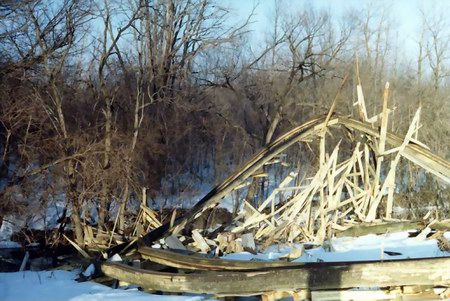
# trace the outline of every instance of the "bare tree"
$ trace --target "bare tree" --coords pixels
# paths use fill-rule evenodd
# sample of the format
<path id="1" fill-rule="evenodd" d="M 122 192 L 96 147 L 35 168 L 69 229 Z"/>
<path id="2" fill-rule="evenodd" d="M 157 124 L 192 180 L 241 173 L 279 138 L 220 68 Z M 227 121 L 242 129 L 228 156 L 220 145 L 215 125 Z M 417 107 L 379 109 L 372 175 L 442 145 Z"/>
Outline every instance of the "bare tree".
<path id="1" fill-rule="evenodd" d="M 67 0 L 49 5 L 45 10 L 41 9 L 47 4 L 43 1 L 25 1 L 15 8 L 16 19 L 10 22 L 15 28 L 15 33 L 8 32 L 6 45 L 12 50 L 10 68 L 17 70 L 24 70 L 33 69 L 42 77 L 34 82 L 33 97 L 39 100 L 50 120 L 57 137 L 56 144 L 61 156 L 71 158 L 75 153 L 72 143 L 72 137 L 68 128 L 64 111 L 65 93 L 65 84 L 63 78 L 64 69 L 74 49 L 74 45 L 82 33 L 83 24 L 87 21 L 87 4 L 81 1 Z M 80 205 L 75 193 L 76 185 L 76 164 L 73 159 L 64 160 L 67 179 L 67 203 L 72 209 L 72 218 L 78 242 L 83 242 L 81 223 Z M 27 133 L 32 123 L 28 122 Z"/>
<path id="2" fill-rule="evenodd" d="M 423 34 L 425 41 L 425 49 L 419 48 L 421 51 L 426 50 L 426 56 L 429 67 L 432 73 L 432 80 L 435 92 L 439 89 L 443 80 L 444 80 L 450 76 L 450 72 L 447 67 L 447 63 L 450 57 L 449 47 L 450 37 L 446 31 L 449 25 L 443 12 L 427 14 L 424 10 L 421 9 L 423 29 Z"/>

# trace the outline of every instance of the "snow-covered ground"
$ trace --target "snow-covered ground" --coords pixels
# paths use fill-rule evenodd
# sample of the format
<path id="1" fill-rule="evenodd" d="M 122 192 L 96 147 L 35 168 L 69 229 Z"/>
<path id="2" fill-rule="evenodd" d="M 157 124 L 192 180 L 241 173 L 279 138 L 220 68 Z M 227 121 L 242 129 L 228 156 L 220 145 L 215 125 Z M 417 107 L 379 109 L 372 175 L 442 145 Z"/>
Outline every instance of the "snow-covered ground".
<path id="1" fill-rule="evenodd" d="M 408 232 L 404 232 L 381 235 L 367 235 L 355 238 L 349 237 L 336 238 L 331 240 L 331 243 L 326 243 L 326 250 L 322 246 L 304 251 L 302 256 L 294 260 L 294 262 L 332 262 L 353 261 L 376 260 L 388 260 L 439 257 L 450 256 L 449 252 L 443 252 L 438 248 L 436 240 L 417 237 L 412 238 L 408 237 Z M 285 256 L 290 253 L 293 247 L 298 249 L 302 248 L 302 244 L 295 244 L 291 246 L 287 245 L 277 245 L 269 247 L 264 253 L 255 255 L 246 252 L 227 255 L 223 258 L 241 260 L 273 260 Z M 450 232 L 445 234 L 445 238 L 450 238 Z"/>
<path id="2" fill-rule="evenodd" d="M 64 301 L 105 300 L 147 300 L 158 301 L 162 300 L 173 301 L 199 301 L 208 299 L 208 296 L 182 296 L 154 295 L 142 292 L 135 289 L 114 289 L 92 282 L 79 283 L 73 280 L 77 277 L 77 272 L 59 271 L 46 271 L 38 272 L 27 271 L 11 273 L 0 273 L 0 300 L 4 301 L 15 300 L 30 300 L 37 301 L 60 300 Z M 436 240 L 423 237 L 410 238 L 406 232 L 381 235 L 368 235 L 356 238 L 346 237 L 333 239 L 326 248 L 320 247 L 304 250 L 303 255 L 294 261 L 299 262 L 328 262 L 374 260 L 384 260 L 449 256 L 450 254 L 439 250 Z M 255 255 L 246 252 L 226 255 L 224 258 L 240 260 L 274 260 L 288 254 L 295 248 L 302 249 L 302 244 L 287 246 L 276 245 L 269 248 L 263 253 Z M 444 235 L 450 239 L 450 232 Z"/>
<path id="3" fill-rule="evenodd" d="M 47 271 L 37 272 L 29 271 L 10 273 L 0 273 L 0 300 L 5 301 L 99 301 L 103 300 L 114 301 L 179 301 L 200 301 L 206 298 L 202 296 L 179 296 L 157 295 L 150 294 L 133 289 L 113 289 L 103 285 L 92 282 L 87 282 L 79 283 L 74 280 L 77 274 L 76 272 L 62 271 Z"/>

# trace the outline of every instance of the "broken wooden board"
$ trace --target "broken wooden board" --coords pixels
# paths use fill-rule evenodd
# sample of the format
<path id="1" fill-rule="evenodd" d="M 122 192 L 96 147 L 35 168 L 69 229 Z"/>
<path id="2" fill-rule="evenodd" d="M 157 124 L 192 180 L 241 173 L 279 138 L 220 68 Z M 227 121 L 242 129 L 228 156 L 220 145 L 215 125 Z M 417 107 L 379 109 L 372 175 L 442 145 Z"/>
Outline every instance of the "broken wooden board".
<path id="1" fill-rule="evenodd" d="M 215 257 L 208 257 L 195 253 L 191 255 L 186 255 L 186 252 L 175 252 L 167 250 L 148 248 L 150 247 L 141 247 L 137 250 L 143 258 L 159 264 L 182 269 L 199 270 L 215 270 L 234 271 L 257 270 L 263 270 L 281 268 L 286 268 L 303 267 L 306 263 L 296 263 L 281 261 L 270 261 L 265 262 L 257 261 L 242 261 L 222 259 Z"/>
<path id="2" fill-rule="evenodd" d="M 147 289 L 171 292 L 183 292 L 231 295 L 255 294 L 259 295 L 265 292 L 278 291 L 295 291 L 304 289 L 317 290 L 365 287 L 380 287 L 412 285 L 422 285 L 445 286 L 450 283 L 450 256 L 445 258 L 394 260 L 396 261 L 374 262 L 339 263 L 309 263 L 299 268 L 277 269 L 272 269 L 264 271 L 243 271 L 239 272 L 223 271 L 212 271 L 186 274 L 166 273 L 145 270 L 118 263 L 104 262 L 100 264 L 100 271 L 110 277 L 137 285 Z"/>
<path id="3" fill-rule="evenodd" d="M 357 237 L 370 234 L 380 234 L 400 232 L 410 230 L 419 230 L 424 228 L 428 224 L 424 221 L 401 221 L 397 222 L 381 223 L 365 224 L 361 224 L 355 225 L 349 228 L 342 231 L 336 231 L 335 234 L 336 237 L 342 237 L 346 236 L 353 237 Z M 441 231 L 450 231 L 450 222 L 446 221 L 434 221 L 428 225 L 429 228 L 434 230 Z"/>
<path id="4" fill-rule="evenodd" d="M 199 232 L 196 228 L 195 230 L 192 230 L 192 237 L 197 247 L 204 253 L 206 253 L 211 250 L 210 246 L 208 244 L 205 239 Z"/>
<path id="5" fill-rule="evenodd" d="M 402 221 L 400 222 L 381 223 L 365 224 L 361 224 L 353 226 L 345 230 L 341 231 L 336 231 L 335 234 L 336 237 L 342 237 L 346 236 L 353 237 L 357 237 L 366 235 L 371 234 L 380 234 L 400 232 L 408 230 L 420 229 L 426 226 L 423 221 Z"/>
<path id="6" fill-rule="evenodd" d="M 450 220 L 444 220 L 440 221 L 436 221 L 432 222 L 429 226 L 430 228 L 439 231 L 450 231 Z"/>
<path id="7" fill-rule="evenodd" d="M 435 175 L 440 179 L 447 183 L 450 183 L 450 162 L 434 154 L 426 148 L 420 145 L 414 143 L 410 143 L 403 149 L 402 156 L 423 168 L 427 171 Z M 359 131 L 369 136 L 379 138 L 379 134 L 377 130 L 372 127 L 368 124 L 351 118 L 339 117 L 338 125 L 339 123 L 350 129 Z M 399 136 L 389 132 L 387 132 L 386 141 L 394 148 L 401 146 L 404 139 Z"/>
<path id="8" fill-rule="evenodd" d="M 180 240 L 175 235 L 171 235 L 165 238 L 165 243 L 168 248 L 173 249 L 183 250 L 187 250 L 186 248 Z"/>

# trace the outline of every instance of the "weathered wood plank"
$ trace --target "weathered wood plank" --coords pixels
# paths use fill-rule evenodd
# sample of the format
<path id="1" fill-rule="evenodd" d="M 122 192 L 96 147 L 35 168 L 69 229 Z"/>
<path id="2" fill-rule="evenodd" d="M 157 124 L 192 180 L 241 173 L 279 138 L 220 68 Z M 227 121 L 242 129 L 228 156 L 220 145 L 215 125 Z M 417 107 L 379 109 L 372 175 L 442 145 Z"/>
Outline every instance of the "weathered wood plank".
<path id="1" fill-rule="evenodd" d="M 335 236 L 338 237 L 342 237 L 346 236 L 355 237 L 361 236 L 369 234 L 380 234 L 400 232 L 408 230 L 418 230 L 424 228 L 426 225 L 425 221 L 404 221 L 384 223 L 374 224 L 361 224 L 353 226 L 342 231 L 336 231 Z M 447 219 L 447 221 L 435 221 L 428 225 L 431 229 L 439 231 L 450 231 L 450 223 Z"/>
<path id="2" fill-rule="evenodd" d="M 311 263 L 299 268 L 279 269 L 263 271 L 239 272 L 207 272 L 187 274 L 164 273 L 144 270 L 117 263 L 104 262 L 100 264 L 100 270 L 106 275 L 124 281 L 138 285 L 144 288 L 172 292 L 184 292 L 218 294 L 258 294 L 274 291 L 294 291 L 304 289 L 317 290 L 362 287 L 379 287 L 413 285 L 448 285 L 450 281 L 450 257 L 414 260 L 401 260 L 382 262 L 340 263 L 327 264 L 323 263 Z"/>
<path id="3" fill-rule="evenodd" d="M 304 263 L 296 263 L 281 261 L 272 261 L 268 262 L 254 261 L 242 261 L 222 259 L 215 257 L 208 257 L 195 253 L 191 255 L 187 255 L 184 253 L 146 247 L 140 247 L 138 250 L 142 257 L 151 261 L 168 266 L 182 269 L 203 270 L 223 270 L 234 271 L 257 270 L 265 270 L 273 268 L 301 267 L 305 265 Z"/>
<path id="4" fill-rule="evenodd" d="M 311 292 L 312 300 L 319 301 L 333 301 L 337 300 L 346 301 L 356 300 L 361 301 L 365 300 L 369 301 L 378 300 L 397 300 L 400 295 L 398 292 L 388 292 L 380 290 L 363 290 L 365 291 L 357 290 L 327 290 L 325 291 L 315 291 Z"/>
<path id="5" fill-rule="evenodd" d="M 343 231 L 336 231 L 335 233 L 336 237 L 342 237 L 346 236 L 355 237 L 371 234 L 380 234 L 389 233 L 400 232 L 408 230 L 424 228 L 425 224 L 423 221 L 402 221 L 400 222 L 385 223 L 375 224 L 362 224 L 353 226 Z"/>

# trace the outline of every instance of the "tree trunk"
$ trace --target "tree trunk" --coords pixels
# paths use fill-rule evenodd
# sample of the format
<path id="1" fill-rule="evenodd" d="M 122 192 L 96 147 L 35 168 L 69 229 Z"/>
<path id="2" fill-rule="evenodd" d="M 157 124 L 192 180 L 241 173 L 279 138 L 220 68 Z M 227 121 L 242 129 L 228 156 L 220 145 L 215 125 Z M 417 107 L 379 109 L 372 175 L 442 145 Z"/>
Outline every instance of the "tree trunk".
<path id="1" fill-rule="evenodd" d="M 67 172 L 69 185 L 68 186 L 67 195 L 67 199 L 72 208 L 71 218 L 73 227 L 75 232 L 75 241 L 80 247 L 84 246 L 84 234 L 81 217 L 81 210 L 80 201 L 76 195 L 76 187 L 75 170 L 74 163 L 71 159 L 67 164 Z"/>
<path id="2" fill-rule="evenodd" d="M 119 209 L 119 226 L 118 226 L 120 234 L 121 232 L 122 234 L 125 228 L 125 217 L 126 205 L 128 200 L 129 194 L 129 185 L 128 180 L 126 180 L 123 194 Z"/>
<path id="3" fill-rule="evenodd" d="M 282 118 L 281 111 L 282 113 L 282 106 L 280 106 L 276 112 L 274 117 L 271 121 L 265 136 L 264 142 L 264 147 L 267 147 L 271 142 L 273 138 L 273 136 Z M 255 199 L 256 194 L 258 190 L 258 178 L 253 178 L 252 182 L 249 187 L 245 200 L 253 206 L 257 206 L 257 202 Z M 263 167 L 257 172 L 264 172 L 264 167 Z M 261 181 L 264 181 L 264 177 L 263 180 Z"/>
<path id="4" fill-rule="evenodd" d="M 106 105 L 105 110 L 105 149 L 103 161 L 103 171 L 106 173 L 110 166 L 111 141 L 112 117 L 112 100 L 108 97 L 106 97 L 105 102 Z M 102 182 L 102 192 L 100 198 L 98 224 L 99 229 L 105 229 L 105 223 L 107 219 L 108 197 L 109 187 L 108 182 L 108 178 L 106 174 Z M 107 95 L 106 91 L 103 95 Z"/>

